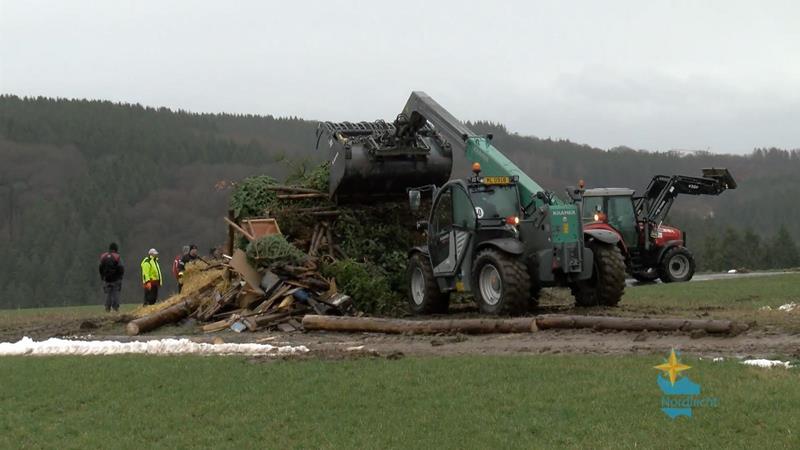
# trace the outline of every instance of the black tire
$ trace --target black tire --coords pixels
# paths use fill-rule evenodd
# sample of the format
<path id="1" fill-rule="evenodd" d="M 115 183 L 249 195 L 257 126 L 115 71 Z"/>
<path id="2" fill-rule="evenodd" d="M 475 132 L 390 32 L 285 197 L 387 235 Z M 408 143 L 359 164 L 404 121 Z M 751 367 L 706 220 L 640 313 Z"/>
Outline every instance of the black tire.
<path id="1" fill-rule="evenodd" d="M 634 279 L 641 283 L 646 283 L 655 282 L 659 277 L 659 270 L 649 270 L 642 272 L 635 272 L 631 274 Z"/>
<path id="2" fill-rule="evenodd" d="M 472 288 L 475 299 L 482 313 L 497 315 L 510 315 L 524 313 L 528 307 L 531 290 L 531 284 L 527 266 L 516 256 L 507 254 L 494 249 L 486 249 L 478 253 L 473 265 Z M 493 291 L 497 294 L 495 298 L 490 298 L 489 291 Z M 493 269 L 496 279 L 491 275 Z"/>
<path id="3" fill-rule="evenodd" d="M 680 282 L 690 281 L 695 271 L 695 260 L 691 252 L 685 247 L 677 246 L 668 250 L 663 257 L 659 269 L 659 277 L 663 283 Z"/>
<path id="4" fill-rule="evenodd" d="M 541 287 L 535 282 L 531 279 L 531 287 L 529 291 L 528 302 L 527 307 L 530 312 L 533 312 L 538 309 L 539 305 L 539 299 L 541 292 Z"/>
<path id="5" fill-rule="evenodd" d="M 616 306 L 620 301 L 624 293 L 626 272 L 625 261 L 620 250 L 617 246 L 596 241 L 588 244 L 594 255 L 593 276 L 588 280 L 578 282 L 571 287 L 576 301 L 576 305 L 585 307 L 592 306 Z"/>
<path id="6" fill-rule="evenodd" d="M 409 258 L 408 267 L 408 277 L 409 281 L 408 300 L 411 311 L 416 314 L 426 314 L 447 313 L 448 311 L 450 297 L 449 293 L 440 291 L 433 273 L 428 257 L 420 253 L 415 253 Z"/>
<path id="7" fill-rule="evenodd" d="M 529 312 L 533 312 L 537 310 L 539 305 L 539 299 L 541 292 L 542 287 L 541 286 L 538 279 L 538 265 L 534 264 L 529 264 L 527 273 L 529 274 L 530 284 L 529 294 L 528 301 L 528 305 L 527 305 Z"/>

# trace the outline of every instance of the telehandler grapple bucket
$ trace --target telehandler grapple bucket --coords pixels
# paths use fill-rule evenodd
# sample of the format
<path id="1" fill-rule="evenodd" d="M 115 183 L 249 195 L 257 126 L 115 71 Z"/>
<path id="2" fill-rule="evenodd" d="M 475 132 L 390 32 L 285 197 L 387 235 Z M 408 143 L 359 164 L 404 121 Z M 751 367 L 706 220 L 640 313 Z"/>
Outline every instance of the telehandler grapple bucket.
<path id="1" fill-rule="evenodd" d="M 449 144 L 428 125 L 408 137 L 397 134 L 397 125 L 406 119 L 401 115 L 395 124 L 382 121 L 353 123 L 347 122 L 336 123 L 326 122 L 320 124 L 317 131 L 317 147 L 328 147 L 330 167 L 329 193 L 337 202 L 342 203 L 407 197 L 407 187 L 432 184 L 441 185 L 449 179 L 452 166 L 452 151 Z"/>

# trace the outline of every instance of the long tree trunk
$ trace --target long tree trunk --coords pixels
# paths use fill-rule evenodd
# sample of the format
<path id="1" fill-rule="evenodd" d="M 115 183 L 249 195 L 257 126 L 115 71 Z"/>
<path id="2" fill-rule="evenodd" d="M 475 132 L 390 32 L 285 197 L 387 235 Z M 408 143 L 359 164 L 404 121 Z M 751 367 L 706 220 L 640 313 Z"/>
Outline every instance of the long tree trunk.
<path id="1" fill-rule="evenodd" d="M 475 319 L 410 320 L 358 317 L 307 315 L 302 320 L 303 327 L 307 330 L 321 330 L 351 332 L 372 332 L 402 334 L 406 333 L 417 334 L 431 334 L 453 332 L 459 332 L 469 334 L 504 333 L 514 333 L 531 332 L 535 324 L 533 318 L 498 319 L 485 318 Z"/>
<path id="2" fill-rule="evenodd" d="M 587 328 L 626 331 L 682 331 L 703 330 L 709 333 L 730 333 L 743 329 L 734 322 L 723 320 L 657 319 L 628 318 L 596 316 L 567 316 L 551 315 L 523 318 L 500 319 L 496 318 L 464 319 L 415 320 L 307 315 L 302 320 L 303 327 L 307 330 L 320 330 L 350 332 L 372 332 L 402 334 L 430 334 L 456 332 L 468 334 L 519 333 L 533 332 L 542 329 L 569 328 Z"/>
<path id="3" fill-rule="evenodd" d="M 210 289 L 214 285 L 208 285 L 190 297 L 176 304 L 151 314 L 134 320 L 128 323 L 126 327 L 126 331 L 128 335 L 136 335 L 150 331 L 164 325 L 177 322 L 187 317 L 198 308 L 205 292 Z"/>

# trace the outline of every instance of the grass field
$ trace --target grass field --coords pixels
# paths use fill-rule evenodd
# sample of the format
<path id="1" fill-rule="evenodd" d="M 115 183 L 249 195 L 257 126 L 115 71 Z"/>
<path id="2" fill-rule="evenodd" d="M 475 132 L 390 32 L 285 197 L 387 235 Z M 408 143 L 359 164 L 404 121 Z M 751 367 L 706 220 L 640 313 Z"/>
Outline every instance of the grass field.
<path id="1" fill-rule="evenodd" d="M 702 395 L 720 398 L 718 407 L 695 408 L 693 418 L 670 419 L 660 411 L 660 395 L 653 366 L 664 361 L 660 355 L 650 357 L 544 356 L 448 358 L 364 359 L 345 361 L 297 361 L 253 362 L 241 358 L 163 357 L 17 357 L 0 359 L 0 405 L 0 447 L 7 448 L 348 448 L 531 448 L 554 447 L 593 448 L 799 448 L 797 409 L 800 399 L 800 370 L 761 369 L 742 366 L 734 361 L 718 363 L 687 358 L 691 378 L 702 385 Z"/>
<path id="2" fill-rule="evenodd" d="M 800 369 L 752 369 L 732 360 L 716 363 L 689 357 L 681 361 L 692 366 L 687 375 L 702 386 L 702 395 L 719 398 L 719 407 L 695 408 L 693 418 L 669 419 L 660 409 L 661 395 L 653 366 L 662 363 L 665 355 L 644 356 L 529 355 L 519 356 L 409 357 L 398 360 L 371 358 L 337 361 L 314 360 L 298 361 L 249 360 L 237 357 L 0 357 L 0 448 L 496 448 L 687 448 L 800 448 L 797 406 L 800 402 Z M 613 311 L 590 308 L 584 312 L 631 315 L 733 318 L 793 332 L 800 331 L 800 311 L 789 313 L 760 309 L 800 301 L 800 274 L 629 288 L 621 306 Z M 107 317 L 99 306 L 0 311 L 0 331 L 5 337 L 34 330 L 40 336 L 75 328 L 86 318 Z M 545 308 L 571 308 L 571 301 L 558 294 L 543 301 Z M 109 322 L 92 333 L 120 333 L 122 324 Z M 192 329 L 165 327 L 163 333 L 188 332 Z M 124 305 L 125 312 L 138 305 Z"/>
<path id="3" fill-rule="evenodd" d="M 758 326 L 772 326 L 794 332 L 800 331 L 800 309 L 790 313 L 775 310 L 779 306 L 790 303 L 800 304 L 800 273 L 773 276 L 681 283 L 645 285 L 628 288 L 621 304 L 621 311 L 637 315 L 648 314 L 721 318 L 737 320 L 747 322 L 756 321 Z M 768 305 L 772 310 L 761 310 Z"/>

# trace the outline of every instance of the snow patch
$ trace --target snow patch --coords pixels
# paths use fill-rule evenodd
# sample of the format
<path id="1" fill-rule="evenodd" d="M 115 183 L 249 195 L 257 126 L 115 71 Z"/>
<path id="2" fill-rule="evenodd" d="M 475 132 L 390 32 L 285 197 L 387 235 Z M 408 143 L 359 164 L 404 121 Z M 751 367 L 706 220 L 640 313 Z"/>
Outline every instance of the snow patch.
<path id="1" fill-rule="evenodd" d="M 213 344 L 192 342 L 188 339 L 162 339 L 132 342 L 107 341 L 84 341 L 53 338 L 38 342 L 26 337 L 14 343 L 4 342 L 0 343 L 0 356 L 23 355 L 106 355 L 129 354 L 170 355 L 197 354 L 202 355 L 282 355 L 309 352 L 308 348 L 304 346 L 275 346 L 267 344 L 241 343 L 231 343 Z"/>
<path id="2" fill-rule="evenodd" d="M 742 362 L 742 364 L 759 367 L 766 368 L 779 367 L 783 367 L 787 369 L 793 367 L 790 362 L 786 361 L 773 360 L 761 359 L 750 359 Z"/>
<path id="3" fill-rule="evenodd" d="M 793 302 L 791 303 L 785 304 L 780 306 L 775 309 L 777 310 L 787 312 L 791 312 L 797 309 L 800 309 L 800 305 L 797 304 Z M 758 309 L 768 311 L 774 309 L 769 306 L 765 306 Z"/>

